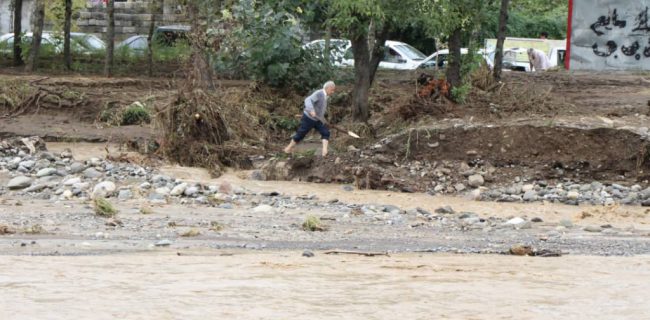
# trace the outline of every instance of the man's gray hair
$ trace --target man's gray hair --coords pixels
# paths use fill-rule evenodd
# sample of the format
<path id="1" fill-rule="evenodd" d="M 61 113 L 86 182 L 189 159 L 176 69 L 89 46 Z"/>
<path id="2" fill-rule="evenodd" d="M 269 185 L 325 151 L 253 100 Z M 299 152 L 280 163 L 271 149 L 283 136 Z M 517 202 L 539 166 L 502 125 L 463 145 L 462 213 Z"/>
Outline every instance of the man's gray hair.
<path id="1" fill-rule="evenodd" d="M 335 83 L 332 81 L 328 81 L 323 85 L 323 89 L 325 89 L 331 87 L 335 87 Z"/>

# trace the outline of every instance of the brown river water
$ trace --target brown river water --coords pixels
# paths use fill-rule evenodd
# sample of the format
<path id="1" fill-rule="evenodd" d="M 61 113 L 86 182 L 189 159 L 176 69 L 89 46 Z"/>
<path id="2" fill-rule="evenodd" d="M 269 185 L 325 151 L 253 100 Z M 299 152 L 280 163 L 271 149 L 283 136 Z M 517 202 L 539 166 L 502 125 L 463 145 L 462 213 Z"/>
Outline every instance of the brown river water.
<path id="1" fill-rule="evenodd" d="M 484 255 L 400 254 L 388 256 L 326 255 L 318 251 L 313 258 L 302 257 L 301 252 L 193 251 L 182 252 L 180 257 L 175 250 L 163 250 L 158 252 L 126 255 L 49 257 L 39 256 L 5 256 L 0 259 L 0 307 L 2 319 L 650 319 L 650 305 L 646 302 L 650 274 L 650 256 L 620 257 L 567 256 L 559 258 L 545 258 Z"/>

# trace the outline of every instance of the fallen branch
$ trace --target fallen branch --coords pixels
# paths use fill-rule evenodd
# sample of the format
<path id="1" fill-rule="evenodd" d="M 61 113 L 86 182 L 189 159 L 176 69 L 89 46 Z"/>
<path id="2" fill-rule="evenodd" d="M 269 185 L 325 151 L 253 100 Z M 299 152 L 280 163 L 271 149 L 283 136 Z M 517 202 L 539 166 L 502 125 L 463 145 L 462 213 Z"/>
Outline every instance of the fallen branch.
<path id="1" fill-rule="evenodd" d="M 356 251 L 338 250 L 330 250 L 323 253 L 326 254 L 350 254 L 366 256 L 370 257 L 377 256 L 388 256 L 389 258 L 389 254 L 386 252 L 360 252 Z"/>

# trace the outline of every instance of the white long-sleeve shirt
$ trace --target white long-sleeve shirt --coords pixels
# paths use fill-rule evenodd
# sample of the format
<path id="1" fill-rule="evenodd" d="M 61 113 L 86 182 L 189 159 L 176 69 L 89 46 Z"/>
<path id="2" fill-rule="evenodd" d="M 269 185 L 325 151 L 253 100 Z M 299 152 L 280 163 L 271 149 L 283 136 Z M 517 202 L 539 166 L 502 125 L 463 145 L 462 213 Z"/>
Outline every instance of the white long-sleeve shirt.
<path id="1" fill-rule="evenodd" d="M 533 53 L 528 53 L 529 60 L 532 66 L 531 72 L 532 71 L 542 71 L 548 69 L 550 66 L 550 62 L 548 58 L 544 52 L 540 50 L 536 49 L 535 49 L 531 52 Z"/>

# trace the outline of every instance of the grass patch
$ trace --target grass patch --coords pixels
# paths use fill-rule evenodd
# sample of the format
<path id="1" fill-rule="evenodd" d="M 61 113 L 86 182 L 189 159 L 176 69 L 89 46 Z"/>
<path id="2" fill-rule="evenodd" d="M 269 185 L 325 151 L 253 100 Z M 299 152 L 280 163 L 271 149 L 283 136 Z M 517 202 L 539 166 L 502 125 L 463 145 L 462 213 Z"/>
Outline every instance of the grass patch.
<path id="1" fill-rule="evenodd" d="M 197 236 L 201 234 L 201 232 L 197 229 L 192 228 L 180 234 L 181 237 L 193 237 Z"/>
<path id="2" fill-rule="evenodd" d="M 308 215 L 302 225 L 304 231 L 325 231 L 329 228 L 324 224 L 323 224 L 319 217 L 312 215 Z"/>
<path id="3" fill-rule="evenodd" d="M 36 224 L 34 225 L 33 225 L 24 229 L 23 232 L 26 234 L 41 234 L 46 233 L 46 230 L 40 225 Z"/>
<path id="4" fill-rule="evenodd" d="M 94 208 L 95 213 L 99 216 L 106 217 L 111 217 L 115 216 L 118 212 L 118 210 L 107 200 L 103 198 L 97 198 L 93 200 Z"/>
<path id="5" fill-rule="evenodd" d="M 224 229 L 224 225 L 223 225 L 217 221 L 211 221 L 209 230 L 217 232 L 222 230 Z"/>

